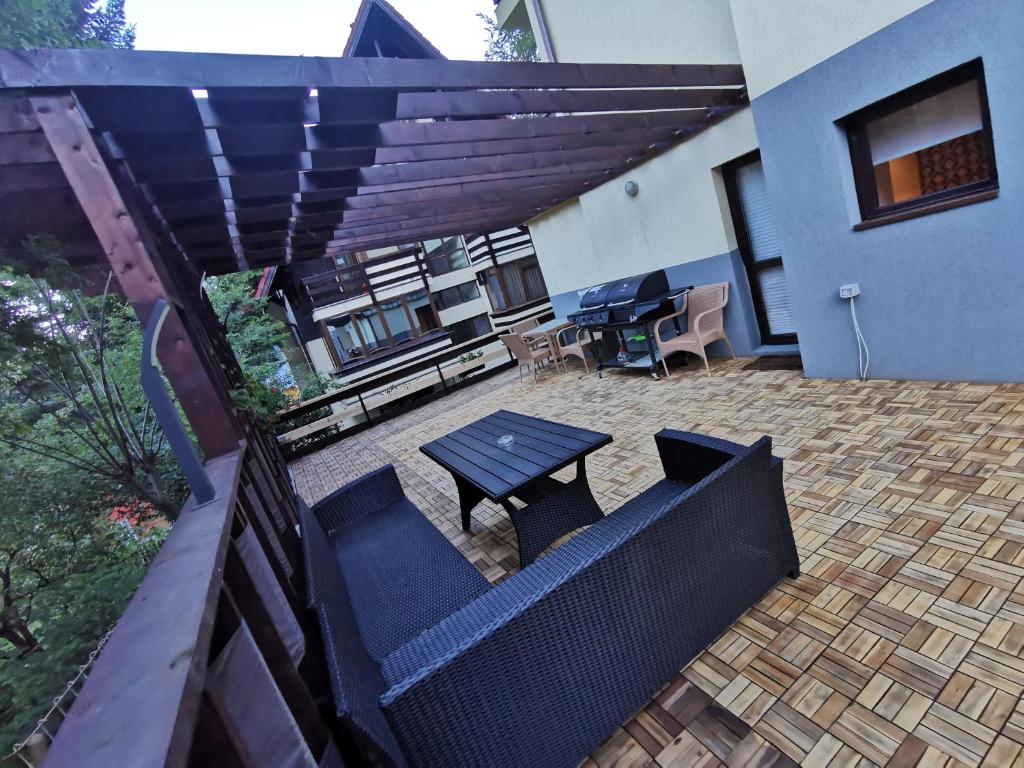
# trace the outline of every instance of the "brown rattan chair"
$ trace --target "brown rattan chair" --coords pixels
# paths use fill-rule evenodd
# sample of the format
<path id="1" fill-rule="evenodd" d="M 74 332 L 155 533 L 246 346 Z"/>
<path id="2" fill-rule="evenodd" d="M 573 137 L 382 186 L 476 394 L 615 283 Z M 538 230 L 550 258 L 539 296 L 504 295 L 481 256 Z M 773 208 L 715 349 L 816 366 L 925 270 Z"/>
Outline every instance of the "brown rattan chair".
<path id="1" fill-rule="evenodd" d="M 538 318 L 529 318 L 519 322 L 509 327 L 509 331 L 514 334 L 522 334 L 523 332 L 531 330 L 540 325 Z"/>
<path id="2" fill-rule="evenodd" d="M 585 337 L 583 331 L 577 326 L 571 326 L 565 328 L 558 332 L 556 338 L 559 356 L 563 359 L 563 366 L 565 365 L 564 358 L 568 355 L 575 356 L 581 359 L 584 365 L 587 374 L 589 374 L 589 367 L 587 361 L 587 356 L 590 352 L 592 346 L 592 342 L 591 338 Z M 575 330 L 575 340 L 571 343 L 565 343 L 563 340 L 563 334 Z"/>
<path id="3" fill-rule="evenodd" d="M 530 347 L 526 341 L 516 334 L 512 333 L 500 334 L 499 338 L 514 356 L 519 364 L 519 371 L 521 382 L 523 377 L 523 367 L 527 367 L 532 370 L 535 380 L 537 379 L 537 367 L 544 361 L 551 358 L 552 350 L 547 345 L 537 348 Z"/>
<path id="4" fill-rule="evenodd" d="M 724 341 L 732 357 L 736 358 L 724 328 L 724 309 L 728 301 L 729 286 L 727 282 L 695 287 L 684 298 L 682 308 L 677 312 L 659 320 L 654 324 L 653 332 L 666 374 L 669 375 L 666 359 L 669 354 L 680 351 L 690 352 L 701 358 L 710 377 L 710 368 L 704 347 L 717 340 Z M 660 336 L 660 328 L 663 323 L 688 313 L 687 328 L 686 332 L 663 340 Z"/>

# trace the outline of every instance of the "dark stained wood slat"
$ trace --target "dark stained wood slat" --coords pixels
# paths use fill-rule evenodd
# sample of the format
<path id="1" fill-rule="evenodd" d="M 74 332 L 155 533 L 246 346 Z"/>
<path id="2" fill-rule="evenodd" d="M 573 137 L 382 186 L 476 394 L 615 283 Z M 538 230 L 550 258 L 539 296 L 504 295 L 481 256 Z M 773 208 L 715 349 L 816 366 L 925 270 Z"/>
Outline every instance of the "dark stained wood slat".
<path id="1" fill-rule="evenodd" d="M 0 51 L 0 87 L 15 88 L 102 86 L 136 86 L 194 88 L 322 88 L 337 87 L 354 88 L 443 89 L 677 87 L 724 86 L 745 84 L 740 64 L 699 65 L 576 64 L 524 63 L 375 58 L 330 58 L 145 51 L 44 49 L 27 51 Z"/>
<path id="2" fill-rule="evenodd" d="M 745 85 L 739 65 L 612 65 L 332 59 L 81 50 L 0 53 L 0 89 L 8 90 L 0 116 L 0 132 L 35 130 L 16 89 L 73 90 L 94 133 L 102 137 L 111 160 L 124 163 L 160 222 L 168 222 L 175 241 L 201 269 L 214 272 L 283 262 L 425 238 L 518 225 L 555 205 L 591 189 L 746 104 Z M 3 190 L 13 193 L 66 186 L 27 137 L 0 142 Z M 421 122 L 412 116 L 441 111 L 440 117 L 478 118 Z M 24 159 L 25 174 L 8 161 Z M 527 114 L 517 121 L 494 115 Z"/>
<path id="3" fill-rule="evenodd" d="M 528 416 L 505 410 L 500 410 L 490 417 L 502 423 L 508 423 L 537 430 L 563 438 L 568 438 L 588 443 L 597 440 L 609 438 L 606 434 L 590 430 L 574 427 L 564 424 Z"/>
<path id="4" fill-rule="evenodd" d="M 444 437 L 420 448 L 451 472 L 456 473 L 481 489 L 487 495 L 499 498 L 508 494 L 515 485 L 504 478 L 508 474 L 496 467 L 494 472 L 467 458 L 457 449 L 461 448 L 456 444 L 452 446 L 444 442 Z"/>
<path id="5" fill-rule="evenodd" d="M 449 434 L 447 438 L 462 445 L 465 449 L 502 463 L 529 477 L 536 475 L 544 470 L 546 464 L 550 461 L 550 457 L 520 446 L 517 451 L 515 444 L 507 450 L 497 446 L 496 439 L 476 436 L 461 429 Z"/>
<path id="6" fill-rule="evenodd" d="M 520 139 L 503 139 L 398 147 L 383 147 L 376 149 L 375 164 L 427 161 L 457 158 L 482 157 L 585 148 L 645 145 L 649 146 L 670 140 L 676 127 L 641 128 L 586 134 L 567 134 Z"/>
<path id="7" fill-rule="evenodd" d="M 563 445 L 570 440 L 569 453 L 562 452 L 563 457 L 547 456 L 538 450 L 533 455 L 544 464 L 534 464 L 536 471 L 526 474 L 513 466 L 524 467 L 522 456 L 491 445 L 464 432 L 465 427 L 421 446 L 420 450 L 450 471 L 478 488 L 491 501 L 501 501 L 591 452 L 611 442 L 611 435 L 578 429 L 506 411 L 499 412 L 466 426 L 476 426 L 484 422 L 502 429 L 513 427 L 518 441 L 520 435 L 530 435 L 536 442 L 549 442 L 553 445 Z"/>
<path id="8" fill-rule="evenodd" d="M 550 446 L 555 450 L 566 449 L 573 451 L 581 450 L 587 447 L 591 441 L 564 435 L 558 436 L 556 440 L 548 433 L 536 431 L 529 425 L 498 418 L 493 415 L 478 421 L 482 428 L 487 428 L 505 434 L 512 434 L 518 439 L 525 437 Z"/>
<path id="9" fill-rule="evenodd" d="M 558 445 L 538 439 L 528 434 L 516 434 L 516 446 L 521 447 L 525 446 L 550 458 L 562 460 L 566 459 L 573 455 L 573 449 L 562 445 Z M 493 440 L 506 434 L 511 434 L 508 430 L 502 429 L 483 420 L 480 420 L 463 428 L 465 432 L 476 435 L 484 439 Z"/>
<path id="10" fill-rule="evenodd" d="M 504 457 L 489 455 L 458 439 L 455 433 L 451 433 L 436 441 L 441 445 L 456 455 L 460 457 L 469 465 L 484 469 L 487 473 L 501 478 L 504 482 L 514 486 L 522 483 L 530 478 L 533 474 L 530 470 L 525 471 L 514 466 Z"/>
<path id="11" fill-rule="evenodd" d="M 640 111 L 667 109 L 685 109 L 735 105 L 743 101 L 743 89 L 707 89 L 573 91 L 569 90 L 469 91 L 446 93 L 402 93 L 398 95 L 395 117 L 399 119 L 431 118 L 450 116 L 483 116 L 501 114 L 527 114 L 569 112 Z"/>

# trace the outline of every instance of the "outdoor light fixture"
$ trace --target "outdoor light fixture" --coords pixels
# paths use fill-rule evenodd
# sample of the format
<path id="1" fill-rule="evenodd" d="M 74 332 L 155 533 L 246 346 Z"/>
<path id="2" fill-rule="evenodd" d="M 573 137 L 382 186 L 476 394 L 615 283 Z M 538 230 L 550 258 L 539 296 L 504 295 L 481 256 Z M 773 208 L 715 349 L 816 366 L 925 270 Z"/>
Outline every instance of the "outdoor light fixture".
<path id="1" fill-rule="evenodd" d="M 628 180 L 625 184 L 624 188 L 627 195 L 631 197 L 635 197 L 638 194 L 639 188 L 638 184 L 632 180 Z"/>

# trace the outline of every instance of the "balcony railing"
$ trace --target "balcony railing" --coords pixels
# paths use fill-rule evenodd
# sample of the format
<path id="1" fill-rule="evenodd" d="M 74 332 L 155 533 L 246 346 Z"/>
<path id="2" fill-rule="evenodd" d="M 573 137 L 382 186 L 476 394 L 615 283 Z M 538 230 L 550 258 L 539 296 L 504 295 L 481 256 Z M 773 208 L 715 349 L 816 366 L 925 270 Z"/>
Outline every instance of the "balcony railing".
<path id="1" fill-rule="evenodd" d="M 518 252 L 523 257 L 536 255 L 531 235 L 526 227 L 516 227 L 496 232 L 466 236 L 467 248 L 471 262 L 475 266 L 489 264 L 493 265 L 496 261 L 509 254 Z"/>
<path id="2" fill-rule="evenodd" d="M 135 595 L 113 631 L 48 753 L 47 768 L 106 766 L 284 765 L 286 756 L 318 764 L 337 748 L 319 706 L 329 699 L 317 632 L 307 632 L 300 548 L 296 532 L 295 500 L 275 446 L 257 434 L 250 443 L 205 465 L 218 495 L 203 506 L 189 499 Z"/>
<path id="3" fill-rule="evenodd" d="M 312 304 L 316 308 L 366 295 L 374 299 L 377 293 L 411 281 L 421 281 L 427 274 L 427 267 L 420 246 L 400 250 L 390 254 L 302 279 L 303 285 Z"/>

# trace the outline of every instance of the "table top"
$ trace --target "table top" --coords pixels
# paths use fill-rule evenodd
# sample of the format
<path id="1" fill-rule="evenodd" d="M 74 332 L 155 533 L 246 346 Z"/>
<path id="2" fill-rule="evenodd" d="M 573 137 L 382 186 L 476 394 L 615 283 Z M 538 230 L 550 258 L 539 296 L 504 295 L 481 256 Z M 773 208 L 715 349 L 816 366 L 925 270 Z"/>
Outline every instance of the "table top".
<path id="1" fill-rule="evenodd" d="M 521 333 L 522 336 L 542 335 L 566 327 L 572 326 L 574 324 L 564 318 L 555 318 Z"/>
<path id="2" fill-rule="evenodd" d="M 536 480 L 547 476 L 611 442 L 612 435 L 574 427 L 505 410 L 500 410 L 422 446 L 421 451 L 457 476 L 475 486 L 491 501 L 502 501 Z M 507 449 L 499 446 L 498 439 L 509 434 L 515 439 Z"/>

